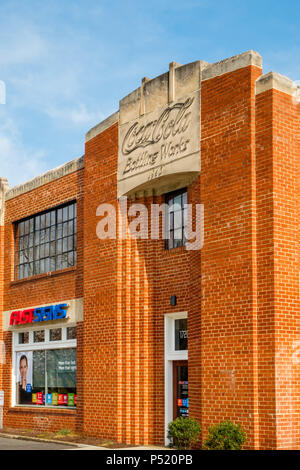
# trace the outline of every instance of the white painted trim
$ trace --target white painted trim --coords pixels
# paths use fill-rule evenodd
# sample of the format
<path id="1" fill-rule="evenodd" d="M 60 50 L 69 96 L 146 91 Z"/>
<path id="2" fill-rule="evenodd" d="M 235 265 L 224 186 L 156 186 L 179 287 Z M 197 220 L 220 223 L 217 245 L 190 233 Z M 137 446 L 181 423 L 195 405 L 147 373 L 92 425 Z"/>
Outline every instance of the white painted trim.
<path id="1" fill-rule="evenodd" d="M 188 360 L 188 351 L 175 351 L 175 320 L 187 318 L 188 316 L 187 312 L 179 312 L 175 313 L 167 314 L 164 317 L 164 341 L 165 349 L 164 347 L 165 354 L 164 362 L 165 376 L 165 445 L 169 445 L 169 440 L 167 437 L 168 423 L 173 420 L 173 361 L 180 360 Z"/>

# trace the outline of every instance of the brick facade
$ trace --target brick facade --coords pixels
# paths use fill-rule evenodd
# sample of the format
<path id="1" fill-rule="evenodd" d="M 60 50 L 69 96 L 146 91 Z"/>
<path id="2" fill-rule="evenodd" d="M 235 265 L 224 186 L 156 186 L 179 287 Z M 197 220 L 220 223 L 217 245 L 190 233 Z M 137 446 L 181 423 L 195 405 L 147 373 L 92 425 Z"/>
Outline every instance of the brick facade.
<path id="1" fill-rule="evenodd" d="M 166 251 L 163 240 L 141 239 L 100 239 L 96 236 L 97 206 L 107 202 L 118 208 L 118 120 L 114 117 L 87 134 L 83 168 L 76 169 L 7 199 L 5 206 L 5 224 L 0 229 L 0 304 L 3 312 L 70 299 L 84 298 L 84 321 L 77 323 L 77 383 L 78 405 L 76 410 L 11 407 L 12 332 L 0 330 L 0 340 L 5 344 L 5 360 L 0 361 L 0 389 L 5 391 L 4 426 L 49 429 L 72 428 L 90 435 L 135 444 L 163 444 L 165 437 L 165 345 L 164 318 L 167 313 L 188 312 L 188 357 L 190 414 L 201 422 L 204 437 L 209 426 L 228 419 L 241 424 L 247 432 L 246 449 L 300 449 L 300 383 L 299 260 L 299 129 L 300 105 L 291 81 L 276 74 L 262 75 L 261 67 L 254 63 L 235 62 L 234 57 L 229 66 L 219 63 L 207 68 L 201 82 L 201 172 L 188 187 L 188 203 L 204 205 L 204 243 L 201 250 L 186 250 L 185 246 Z M 16 282 L 13 278 L 14 237 L 13 223 L 25 217 L 75 199 L 78 205 L 77 266 Z M 164 195 L 146 192 L 127 204 L 142 203 L 147 207 L 164 202 Z M 177 295 L 177 307 L 170 306 L 170 295 Z"/>

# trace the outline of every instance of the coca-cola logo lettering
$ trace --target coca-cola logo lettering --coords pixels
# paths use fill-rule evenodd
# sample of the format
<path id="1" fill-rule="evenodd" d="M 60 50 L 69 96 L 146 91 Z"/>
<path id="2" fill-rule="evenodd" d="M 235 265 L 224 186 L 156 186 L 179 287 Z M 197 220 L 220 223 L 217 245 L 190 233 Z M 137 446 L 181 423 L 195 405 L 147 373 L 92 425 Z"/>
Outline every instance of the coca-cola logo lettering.
<path id="1" fill-rule="evenodd" d="M 143 148 L 153 144 L 158 143 L 161 139 L 165 140 L 170 137 L 174 137 L 183 133 L 187 130 L 190 124 L 190 117 L 191 113 L 190 108 L 195 98 L 187 98 L 185 102 L 179 102 L 165 109 L 161 114 L 158 119 L 140 125 L 137 121 L 130 127 L 124 138 L 122 146 L 122 151 L 124 155 L 127 155 L 139 148 Z"/>

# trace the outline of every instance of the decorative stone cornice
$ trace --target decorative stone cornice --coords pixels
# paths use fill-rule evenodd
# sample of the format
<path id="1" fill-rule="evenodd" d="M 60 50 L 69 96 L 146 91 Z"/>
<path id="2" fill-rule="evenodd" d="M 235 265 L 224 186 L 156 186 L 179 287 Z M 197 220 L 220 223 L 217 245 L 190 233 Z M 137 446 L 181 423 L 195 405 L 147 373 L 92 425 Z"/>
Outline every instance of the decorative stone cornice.
<path id="1" fill-rule="evenodd" d="M 292 80 L 287 77 L 272 71 L 268 73 L 259 77 L 256 82 L 256 95 L 272 89 L 276 89 L 277 90 L 293 96 L 297 95 L 298 89 L 297 84 Z"/>
<path id="2" fill-rule="evenodd" d="M 262 58 L 260 54 L 255 51 L 251 50 L 246 52 L 207 66 L 202 73 L 202 81 L 210 79 L 248 66 L 252 65 L 257 67 L 262 68 Z"/>
<path id="3" fill-rule="evenodd" d="M 117 122 L 118 122 L 119 118 L 119 113 L 117 110 L 117 112 L 111 115 L 101 122 L 95 126 L 87 132 L 85 138 L 85 142 L 87 142 L 110 127 Z"/>
<path id="4" fill-rule="evenodd" d="M 84 156 L 82 156 L 46 172 L 42 175 L 38 176 L 31 180 L 22 184 L 16 186 L 7 191 L 5 199 L 9 200 L 18 196 L 24 193 L 28 192 L 48 183 L 67 175 L 80 169 L 84 168 Z"/>
<path id="5" fill-rule="evenodd" d="M 9 184 L 7 179 L 5 178 L 0 178 L 0 226 L 2 226 L 4 225 L 5 205 L 5 195 L 9 188 Z"/>

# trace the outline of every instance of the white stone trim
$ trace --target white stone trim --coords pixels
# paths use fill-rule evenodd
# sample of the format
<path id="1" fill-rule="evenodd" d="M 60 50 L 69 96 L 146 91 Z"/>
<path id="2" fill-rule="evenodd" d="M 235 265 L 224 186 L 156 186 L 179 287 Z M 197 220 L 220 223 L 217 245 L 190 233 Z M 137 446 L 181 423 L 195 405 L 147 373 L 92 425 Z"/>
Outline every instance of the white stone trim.
<path id="1" fill-rule="evenodd" d="M 62 165 L 50 170 L 43 174 L 34 178 L 31 180 L 22 184 L 16 186 L 7 191 L 5 196 L 6 201 L 14 198 L 20 195 L 33 190 L 37 188 L 67 175 L 83 168 L 84 168 L 84 156 L 75 159 Z"/>
<path id="2" fill-rule="evenodd" d="M 117 122 L 118 122 L 119 118 L 119 111 L 117 111 L 117 112 L 111 115 L 104 120 L 102 121 L 87 132 L 85 138 L 85 142 L 87 142 L 110 127 Z"/>
<path id="3" fill-rule="evenodd" d="M 5 207 L 5 196 L 9 188 L 9 184 L 7 179 L 5 178 L 1 178 L 0 176 L 0 226 L 2 226 L 4 225 Z"/>
<path id="4" fill-rule="evenodd" d="M 276 89 L 277 90 L 293 96 L 297 94 L 298 89 L 297 85 L 294 81 L 287 77 L 278 73 L 272 71 L 258 78 L 256 82 L 256 95 L 272 89 Z"/>
<path id="5" fill-rule="evenodd" d="M 202 81 L 203 81 L 243 68 L 252 65 L 257 67 L 262 68 L 262 58 L 260 54 L 255 51 L 251 50 L 246 52 L 229 58 L 215 63 L 206 67 L 202 72 Z"/>

